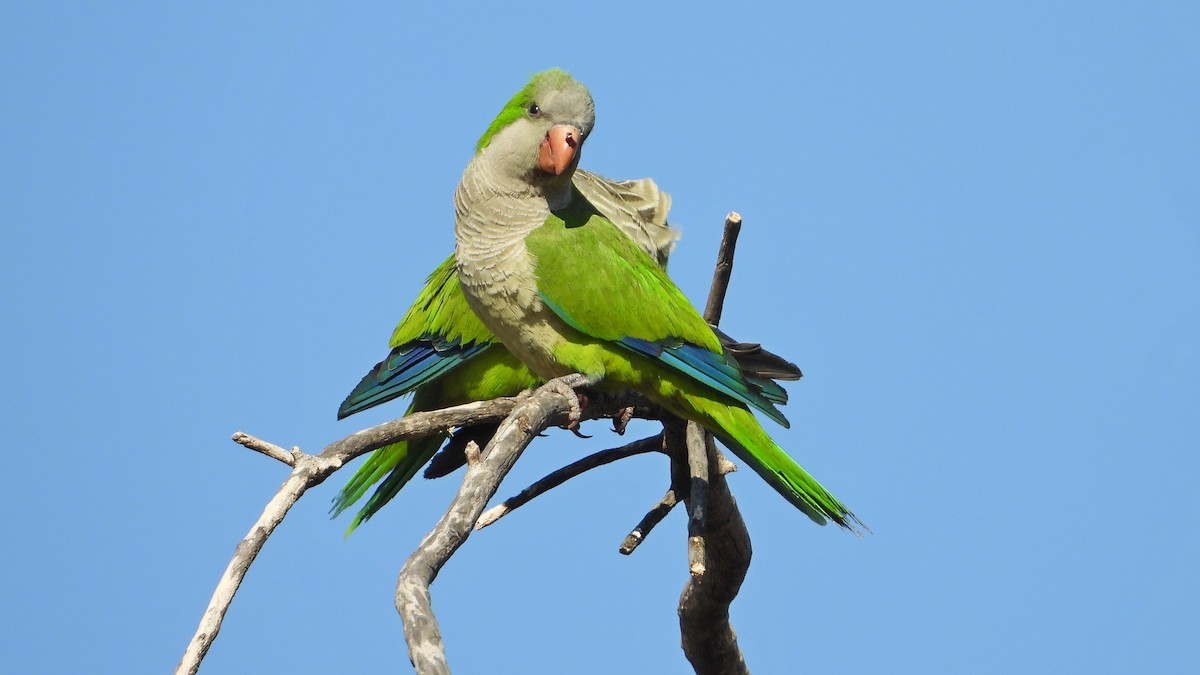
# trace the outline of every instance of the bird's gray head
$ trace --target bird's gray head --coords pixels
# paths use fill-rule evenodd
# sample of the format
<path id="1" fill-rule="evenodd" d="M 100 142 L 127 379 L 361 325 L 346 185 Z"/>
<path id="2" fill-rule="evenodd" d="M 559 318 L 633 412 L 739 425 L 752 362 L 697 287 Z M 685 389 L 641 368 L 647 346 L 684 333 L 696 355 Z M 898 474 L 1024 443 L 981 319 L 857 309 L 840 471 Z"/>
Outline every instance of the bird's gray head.
<path id="1" fill-rule="evenodd" d="M 594 126 L 595 117 L 593 100 L 586 87 L 561 70 L 553 69 L 537 74 L 508 102 L 477 144 L 476 161 L 486 162 L 493 171 L 543 189 L 567 186 L 580 158 L 582 145 Z"/>

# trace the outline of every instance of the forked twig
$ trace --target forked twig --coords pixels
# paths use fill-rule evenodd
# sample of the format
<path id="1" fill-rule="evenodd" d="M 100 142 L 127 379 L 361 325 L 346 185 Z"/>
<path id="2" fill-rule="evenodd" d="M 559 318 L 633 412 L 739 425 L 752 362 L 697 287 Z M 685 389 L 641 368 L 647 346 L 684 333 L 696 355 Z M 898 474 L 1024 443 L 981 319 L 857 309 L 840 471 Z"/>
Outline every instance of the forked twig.
<path id="1" fill-rule="evenodd" d="M 305 491 L 321 483 L 330 475 L 355 458 L 382 446 L 401 440 L 423 437 L 450 427 L 463 426 L 505 418 L 527 395 L 472 403 L 436 411 L 417 413 L 363 430 L 328 445 L 317 455 L 305 454 L 295 447 L 291 451 L 241 432 L 233 434 L 233 441 L 294 468 L 291 473 L 265 507 L 261 515 L 235 549 L 234 554 L 216 587 L 204 614 L 177 667 L 176 673 L 194 674 L 219 633 L 226 613 L 249 568 L 269 537 Z"/>

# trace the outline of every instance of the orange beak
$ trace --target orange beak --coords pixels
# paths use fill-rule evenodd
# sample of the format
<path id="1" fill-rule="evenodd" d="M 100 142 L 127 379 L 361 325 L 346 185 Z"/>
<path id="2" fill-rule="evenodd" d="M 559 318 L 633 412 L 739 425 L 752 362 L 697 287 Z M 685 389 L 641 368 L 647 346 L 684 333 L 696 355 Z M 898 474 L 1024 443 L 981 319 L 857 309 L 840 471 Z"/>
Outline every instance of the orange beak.
<path id="1" fill-rule="evenodd" d="M 538 165 L 541 170 L 554 175 L 561 175 L 571 163 L 577 152 L 583 133 L 576 127 L 572 125 L 560 124 L 552 127 L 548 132 L 539 149 Z"/>

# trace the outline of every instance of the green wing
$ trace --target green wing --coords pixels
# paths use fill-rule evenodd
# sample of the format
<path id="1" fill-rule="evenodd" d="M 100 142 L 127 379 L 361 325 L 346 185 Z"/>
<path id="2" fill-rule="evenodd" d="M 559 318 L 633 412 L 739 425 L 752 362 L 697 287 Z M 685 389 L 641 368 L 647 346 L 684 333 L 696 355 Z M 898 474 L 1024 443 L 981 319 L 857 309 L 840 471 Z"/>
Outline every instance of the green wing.
<path id="1" fill-rule="evenodd" d="M 496 342 L 496 338 L 469 308 L 458 282 L 454 256 L 452 254 L 429 275 L 426 285 L 416 301 L 403 318 L 393 333 L 389 346 L 397 347 L 409 342 L 433 335 L 450 342 L 470 343 Z"/>
<path id="2" fill-rule="evenodd" d="M 394 399 L 440 377 L 481 353 L 485 349 L 496 342 L 496 338 L 470 310 L 457 279 L 454 257 L 450 255 L 429 277 L 420 295 L 396 328 L 390 341 L 391 353 L 365 376 L 339 407 L 339 419 Z"/>
<path id="3" fill-rule="evenodd" d="M 722 345 L 720 339 L 661 268 L 577 193 L 569 208 L 552 215 L 545 224 L 526 237 L 526 245 L 534 259 L 540 298 L 568 325 L 587 336 L 616 345 L 682 373 L 720 393 L 760 410 L 785 427 L 788 421 L 759 387 L 748 382 L 730 353 Z"/>

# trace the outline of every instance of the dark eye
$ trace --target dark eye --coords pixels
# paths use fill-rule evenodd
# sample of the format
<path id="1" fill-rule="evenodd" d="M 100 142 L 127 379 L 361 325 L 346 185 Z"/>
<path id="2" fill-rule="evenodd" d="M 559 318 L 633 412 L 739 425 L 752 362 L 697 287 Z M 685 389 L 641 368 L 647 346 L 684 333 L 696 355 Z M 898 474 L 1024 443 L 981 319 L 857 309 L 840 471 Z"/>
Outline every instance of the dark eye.
<path id="1" fill-rule="evenodd" d="M 535 103 L 531 103 L 527 109 L 528 114 L 532 117 L 540 116 L 541 112 L 540 107 Z"/>

